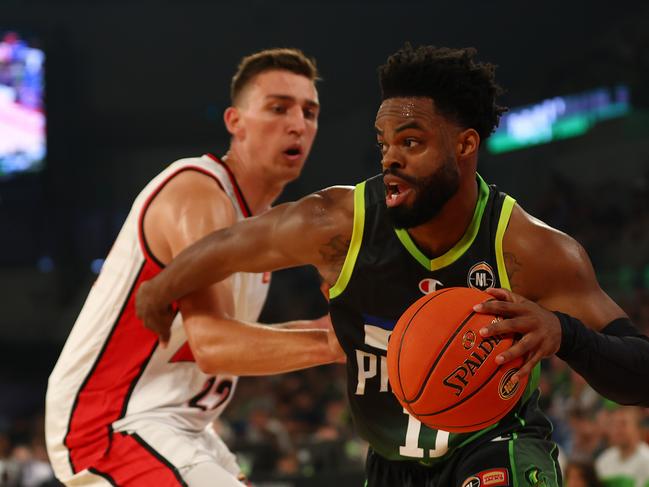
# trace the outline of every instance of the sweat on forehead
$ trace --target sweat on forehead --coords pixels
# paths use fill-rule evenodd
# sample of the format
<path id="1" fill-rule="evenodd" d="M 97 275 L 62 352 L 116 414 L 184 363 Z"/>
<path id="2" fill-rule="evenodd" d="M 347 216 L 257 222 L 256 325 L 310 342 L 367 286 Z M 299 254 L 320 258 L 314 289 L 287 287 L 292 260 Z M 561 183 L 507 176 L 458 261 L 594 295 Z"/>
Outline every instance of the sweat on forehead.
<path id="1" fill-rule="evenodd" d="M 405 118 L 424 117 L 429 118 L 435 115 L 434 105 L 432 99 L 425 97 L 405 97 L 403 98 L 391 98 L 384 100 L 379 109 L 376 118 L 377 120 L 385 116 L 395 116 Z"/>

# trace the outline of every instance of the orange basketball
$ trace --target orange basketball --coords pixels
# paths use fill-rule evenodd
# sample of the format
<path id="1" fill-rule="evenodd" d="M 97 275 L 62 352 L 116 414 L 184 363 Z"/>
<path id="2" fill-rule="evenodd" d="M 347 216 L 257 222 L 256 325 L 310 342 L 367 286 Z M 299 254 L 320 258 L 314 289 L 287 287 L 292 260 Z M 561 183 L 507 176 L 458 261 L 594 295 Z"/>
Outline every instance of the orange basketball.
<path id="1" fill-rule="evenodd" d="M 482 338 L 478 331 L 499 317 L 475 313 L 472 308 L 476 304 L 493 298 L 488 294 L 474 288 L 443 288 L 414 302 L 401 316 L 390 337 L 387 353 L 388 377 L 394 394 L 408 412 L 429 427 L 452 432 L 466 432 L 478 430 L 495 423 L 508 413 L 518 401 L 527 384 L 527 377 L 515 384 L 510 378 L 522 364 L 522 358 L 502 365 L 496 364 L 495 357 L 513 344 L 514 337 L 510 335 Z"/>

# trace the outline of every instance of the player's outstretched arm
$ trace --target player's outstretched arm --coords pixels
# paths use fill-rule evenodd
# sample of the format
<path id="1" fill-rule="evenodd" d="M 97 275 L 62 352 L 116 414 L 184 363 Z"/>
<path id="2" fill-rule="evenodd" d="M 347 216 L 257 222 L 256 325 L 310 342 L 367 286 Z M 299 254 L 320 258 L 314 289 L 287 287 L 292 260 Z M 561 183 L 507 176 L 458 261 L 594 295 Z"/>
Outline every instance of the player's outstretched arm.
<path id="1" fill-rule="evenodd" d="M 296 202 L 281 205 L 260 216 L 251 218 L 210 234 L 193 245 L 181 251 L 168 267 L 152 280 L 143 284 L 138 291 L 136 304 L 137 314 L 149 328 L 164 335 L 169 327 L 171 314 L 170 303 L 198 289 L 202 289 L 229 276 L 235 272 L 259 272 L 307 264 L 317 265 L 323 274 L 327 273 L 327 252 L 323 252 L 332 240 L 350 241 L 353 217 L 353 188 L 334 187 L 310 195 Z M 328 277 L 333 282 L 338 275 Z"/>
<path id="2" fill-rule="evenodd" d="M 579 373 L 601 394 L 620 403 L 649 405 L 649 389 L 638 385 L 649 383 L 649 339 L 636 329 L 620 307 L 600 288 L 587 253 L 574 239 L 547 226 L 516 208 L 504 242 L 506 265 L 513 289 L 517 294 L 501 290 L 490 291 L 498 300 L 481 305 L 476 309 L 481 312 L 497 314 L 507 318 L 486 328 L 485 335 L 513 332 L 523 335 L 517 343 L 496 359 L 502 363 L 523 355 L 527 360 L 518 374 L 527 374 L 540 359 L 556 353 Z"/>
<path id="3" fill-rule="evenodd" d="M 306 320 L 274 325 L 264 325 L 225 318 L 216 315 L 207 307 L 204 313 L 197 312 L 195 299 L 191 295 L 181 301 L 181 309 L 190 346 L 197 364 L 201 370 L 207 374 L 227 373 L 240 376 L 251 375 L 267 375 L 288 372 L 324 364 L 344 361 L 344 354 L 340 348 L 330 322 L 326 325 L 328 316 L 317 320 Z M 189 310 L 184 302 L 188 299 L 192 299 L 192 306 Z"/>
<path id="4" fill-rule="evenodd" d="M 178 302 L 189 344 L 198 365 L 205 373 L 232 373 L 238 375 L 257 375 L 284 372 L 340 360 L 341 352 L 328 319 L 306 320 L 273 327 L 239 321 L 233 318 L 234 303 L 237 297 L 231 280 L 224 280 L 186 295 Z M 200 173 L 188 172 L 175 177 L 158 195 L 145 216 L 144 225 L 147 243 L 162 262 L 167 263 L 177 256 L 184 254 L 184 249 L 214 230 L 226 228 L 237 220 L 231 202 L 214 181 Z M 172 314 L 164 318 L 170 320 L 161 341 L 168 341 Z M 167 266 L 173 271 L 174 263 Z"/>

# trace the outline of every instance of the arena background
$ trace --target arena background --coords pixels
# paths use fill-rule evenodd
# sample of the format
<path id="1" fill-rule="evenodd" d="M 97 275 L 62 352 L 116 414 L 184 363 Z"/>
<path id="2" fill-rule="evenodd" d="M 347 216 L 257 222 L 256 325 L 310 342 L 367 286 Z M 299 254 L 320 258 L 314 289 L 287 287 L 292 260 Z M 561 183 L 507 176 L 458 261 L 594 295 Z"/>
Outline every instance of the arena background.
<path id="1" fill-rule="evenodd" d="M 0 31 L 17 31 L 39 45 L 46 53 L 48 153 L 44 170 L 0 180 L 0 466 L 32 465 L 32 474 L 25 474 L 21 485 L 39 485 L 43 458 L 41 417 L 46 379 L 103 260 L 138 191 L 151 177 L 176 158 L 211 152 L 221 155 L 229 142 L 220 116 L 228 103 L 228 82 L 241 56 L 266 47 L 295 46 L 317 59 L 323 80 L 318 84 L 322 106 L 319 133 L 302 178 L 287 189 L 281 200 L 290 200 L 331 184 L 354 184 L 380 170 L 372 122 L 380 100 L 375 68 L 405 42 L 478 48 L 480 59 L 496 63 L 499 82 L 507 91 L 502 101 L 512 108 L 598 88 L 625 85 L 629 89 L 631 110 L 624 116 L 598 123 L 586 135 L 501 154 L 482 152 L 478 169 L 485 178 L 515 196 L 528 211 L 576 237 L 590 252 L 603 287 L 623 305 L 641 327 L 649 328 L 649 7 L 642 1 L 459 2 L 302 0 L 217 2 L 204 0 L 74 1 L 3 0 L 0 4 Z M 342 397 L 344 377 L 337 366 L 279 378 L 243 380 L 221 429 L 259 485 L 360 485 L 363 448 L 348 422 Z M 602 443 L 607 442 L 598 415 L 607 408 L 556 361 L 545 365 L 546 406 L 557 422 L 557 437 L 568 460 L 579 440 L 574 410 L 592 420 Z M 277 272 L 263 318 L 269 322 L 321 315 L 325 309 L 312 270 Z"/>

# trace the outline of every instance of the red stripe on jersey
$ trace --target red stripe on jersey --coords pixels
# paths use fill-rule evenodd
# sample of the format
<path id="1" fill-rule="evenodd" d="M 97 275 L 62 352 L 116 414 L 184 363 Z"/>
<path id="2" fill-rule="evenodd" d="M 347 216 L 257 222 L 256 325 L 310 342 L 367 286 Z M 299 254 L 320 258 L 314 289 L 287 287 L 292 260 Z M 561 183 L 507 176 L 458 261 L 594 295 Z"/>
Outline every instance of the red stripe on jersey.
<path id="1" fill-rule="evenodd" d="M 156 334 L 145 328 L 135 314 L 135 297 L 136 291 L 141 283 L 154 277 L 159 271 L 157 265 L 148 260 L 143 265 L 133 284 L 123 307 L 92 368 L 81 387 L 75 400 L 64 442 L 69 451 L 70 464 L 74 473 L 89 467 L 105 453 L 110 444 L 111 424 L 124 415 L 129 396 L 157 346 L 158 342 Z"/>
<path id="2" fill-rule="evenodd" d="M 195 362 L 195 358 L 189 346 L 188 342 L 185 342 L 172 357 L 169 361 L 170 363 L 181 362 Z"/>
<path id="3" fill-rule="evenodd" d="M 195 170 L 212 178 L 222 187 L 221 183 L 216 176 L 203 168 L 196 166 L 184 166 L 166 177 L 149 195 L 141 209 L 138 221 L 138 238 L 145 260 L 130 290 L 119 314 L 95 362 L 77 394 L 72 410 L 64 443 L 68 449 L 71 468 L 75 473 L 91 466 L 104 455 L 110 445 L 111 424 L 126 413 L 129 398 L 158 344 L 157 336 L 151 331 L 145 328 L 135 314 L 135 296 L 140 284 L 155 277 L 164 266 L 149 249 L 144 235 L 143 222 L 144 216 L 152 200 L 173 177 L 186 170 Z"/>
<path id="4" fill-rule="evenodd" d="M 186 485 L 179 473 L 171 464 L 149 445 L 136 435 L 131 436 L 123 433 L 114 433 L 111 439 L 110 451 L 95 464 L 90 470 L 99 475 L 110 478 L 115 485 L 127 487 L 134 486 L 176 487 Z"/>
<path id="5" fill-rule="evenodd" d="M 252 213 L 238 184 L 234 175 L 229 167 L 225 163 L 215 156 L 209 153 L 206 155 L 213 160 L 221 165 L 226 171 L 228 175 L 240 208 L 242 213 L 244 217 L 248 217 L 252 215 Z"/>

